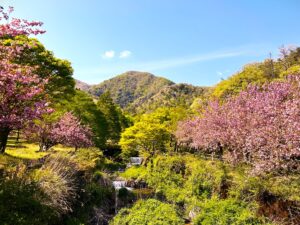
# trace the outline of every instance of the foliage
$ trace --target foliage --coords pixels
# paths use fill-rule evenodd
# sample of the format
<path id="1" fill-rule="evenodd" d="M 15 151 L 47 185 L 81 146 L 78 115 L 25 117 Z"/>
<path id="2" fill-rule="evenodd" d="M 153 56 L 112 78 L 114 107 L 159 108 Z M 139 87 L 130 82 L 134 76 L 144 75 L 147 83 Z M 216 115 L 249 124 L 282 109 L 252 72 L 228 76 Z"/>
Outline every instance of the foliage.
<path id="1" fill-rule="evenodd" d="M 50 156 L 40 169 L 36 170 L 33 175 L 33 178 L 39 187 L 47 197 L 43 204 L 48 206 L 60 214 L 63 214 L 67 212 L 72 210 L 72 202 L 76 194 L 75 177 L 74 165 L 65 157 L 59 156 Z"/>
<path id="2" fill-rule="evenodd" d="M 46 224 L 44 225 L 50 224 L 50 221 L 54 222 L 56 220 L 56 216 L 52 210 L 44 205 L 37 196 L 43 197 L 43 195 L 36 184 L 31 182 L 27 182 L 23 179 L 17 178 L 6 180 L 0 180 L 0 212 L 1 224 L 6 225 L 25 225 L 30 224 L 35 225 Z"/>
<path id="3" fill-rule="evenodd" d="M 139 154 L 153 155 L 159 152 L 165 152 L 171 148 L 170 143 L 172 141 L 173 133 L 177 126 L 177 122 L 185 117 L 187 113 L 184 108 L 179 107 L 177 108 L 159 108 L 155 111 L 151 113 L 147 114 L 143 114 L 133 126 L 126 129 L 122 134 L 120 141 L 120 145 L 122 148 L 122 154 L 125 158 L 131 156 L 135 156 Z"/>
<path id="4" fill-rule="evenodd" d="M 204 202 L 199 206 L 200 210 L 199 214 L 196 218 L 193 224 L 198 225 L 246 225 L 265 224 L 255 217 L 254 213 L 255 209 L 251 206 L 249 207 L 246 203 L 237 201 L 233 199 L 220 200 L 215 198 L 210 199 Z"/>
<path id="5" fill-rule="evenodd" d="M 168 201 L 175 203 L 185 203 L 189 205 L 194 204 L 194 201 L 198 202 L 198 201 L 215 196 L 220 196 L 222 191 L 222 184 L 228 179 L 225 168 L 223 167 L 221 163 L 202 160 L 191 156 L 160 156 L 152 160 L 154 161 L 147 166 L 147 173 L 144 177 L 149 186 L 156 189 L 156 191 L 162 193 Z"/>
<path id="6" fill-rule="evenodd" d="M 92 134 L 90 128 L 81 124 L 81 123 L 72 113 L 68 112 L 59 118 L 55 120 L 44 117 L 43 120 L 38 120 L 33 124 L 25 130 L 25 135 L 27 138 L 29 140 L 38 142 L 40 146 L 40 150 L 45 151 L 57 144 L 63 144 L 66 146 L 71 146 L 76 148 L 83 147 L 88 147 L 92 146 L 92 140 L 91 142 Z"/>
<path id="7" fill-rule="evenodd" d="M 53 130 L 58 121 L 59 118 L 55 118 L 58 116 L 54 115 L 57 113 L 53 113 L 49 114 L 44 114 L 42 118 L 34 120 L 33 122 L 29 123 L 25 129 L 23 129 L 23 134 L 27 141 L 39 143 L 39 150 L 41 151 L 45 151 L 49 149 L 55 145 L 58 144 L 58 141 L 54 136 Z"/>
<path id="8" fill-rule="evenodd" d="M 66 101 L 61 101 L 54 106 L 60 112 L 68 112 L 66 111 L 72 112 L 75 116 L 81 120 L 83 124 L 88 126 L 92 129 L 93 137 L 93 142 L 99 147 L 103 148 L 109 135 L 108 130 L 108 125 L 105 116 L 99 109 L 93 99 L 87 94 L 81 91 L 76 90 L 74 96 L 70 100 Z"/>
<path id="9" fill-rule="evenodd" d="M 14 46 L 19 48 L 19 57 L 14 57 L 14 63 L 24 66 L 28 66 L 33 69 L 33 73 L 38 75 L 41 79 L 49 78 L 48 82 L 46 85 L 46 89 L 49 94 L 57 100 L 65 98 L 73 92 L 75 82 L 72 77 L 73 70 L 69 62 L 65 60 L 61 60 L 54 57 L 52 52 L 46 50 L 44 46 L 37 40 L 29 37 L 31 35 L 36 35 L 45 33 L 45 31 L 40 29 L 43 24 L 42 22 L 25 20 L 16 18 L 10 18 L 10 14 L 14 11 L 13 7 L 9 7 L 8 12 L 5 12 L 4 9 L 0 9 L 1 16 L 0 20 L 4 20 L 5 23 L 0 25 L 0 38 L 1 45 L 9 47 L 10 46 Z"/>
<path id="10" fill-rule="evenodd" d="M 72 156 L 73 157 L 67 156 L 71 161 L 76 164 L 76 169 L 80 171 L 90 171 L 97 167 L 97 164 L 103 159 L 103 155 L 101 151 L 97 148 L 81 148 L 76 151 L 76 152 L 77 153 Z"/>
<path id="11" fill-rule="evenodd" d="M 113 225 L 147 225 L 169 225 L 184 224 L 184 223 L 172 205 L 158 201 L 153 199 L 151 199 L 144 201 L 139 201 L 130 209 L 121 209 L 120 211 L 110 224 Z"/>
<path id="12" fill-rule="evenodd" d="M 108 137 L 112 143 L 118 143 L 122 130 L 128 126 L 126 119 L 122 112 L 114 102 L 110 96 L 110 92 L 106 92 L 99 96 L 97 103 L 98 110 L 99 108 L 100 112 L 102 112 L 106 120 L 108 128 Z"/>
<path id="13" fill-rule="evenodd" d="M 99 96 L 108 91 L 110 91 L 112 99 L 115 103 L 119 105 L 123 108 L 125 108 L 136 101 L 143 102 L 147 99 L 155 94 L 162 88 L 174 83 L 164 78 L 157 77 L 149 73 L 138 72 L 134 71 L 130 71 L 125 73 L 108 80 L 98 85 L 92 87 L 89 92 L 94 95 Z"/>
<path id="14" fill-rule="evenodd" d="M 44 94 L 44 90 L 47 80 L 42 80 L 35 72 L 34 67 L 27 65 L 21 65 L 15 62 L 16 60 L 20 60 L 23 52 L 31 47 L 27 45 L 20 45 L 14 42 L 8 46 L 1 44 L 0 49 L 1 56 L 0 59 L 0 67 L 1 71 L 0 82 L 0 131 L 1 135 L 0 142 L 0 151 L 2 154 L 5 150 L 8 136 L 11 130 L 21 128 L 28 122 L 40 116 L 48 110 L 47 106 L 47 102 Z M 39 26 L 42 24 L 38 22 L 28 22 L 24 20 L 14 19 L 9 22 L 9 15 L 2 10 L 1 11 L 2 16 L 0 20 L 4 19 L 8 21 L 8 23 L 0 26 L 1 30 L 1 38 L 18 35 L 20 33 L 25 35 L 42 33 L 34 29 L 35 26 Z M 10 7 L 9 12 L 14 11 Z"/>
<path id="15" fill-rule="evenodd" d="M 291 175 L 277 176 L 273 174 L 266 175 L 262 176 L 254 176 L 248 172 L 250 168 L 241 167 L 236 167 L 230 171 L 230 175 L 232 178 L 230 182 L 231 187 L 229 190 L 228 195 L 235 198 L 245 201 L 249 202 L 254 201 L 263 193 L 267 191 L 278 197 L 278 199 L 283 199 L 291 201 L 299 202 L 300 190 L 300 178 L 298 174 Z"/>
<path id="16" fill-rule="evenodd" d="M 0 10 L 1 18 L 0 16 L 0 21 L 2 20 L 5 22 L 0 25 L 0 35 L 2 38 L 9 37 L 14 37 L 19 35 L 23 35 L 27 36 L 32 34 L 35 35 L 45 33 L 45 31 L 39 29 L 43 24 L 42 22 L 34 21 L 28 21 L 24 19 L 20 19 L 14 18 L 10 19 L 10 14 L 14 11 L 14 7 L 9 7 L 6 13 L 3 7 Z"/>
<path id="17" fill-rule="evenodd" d="M 172 84 L 174 85 L 169 85 L 163 88 L 157 93 L 148 99 L 141 103 L 137 101 L 129 106 L 129 110 L 137 114 L 147 113 L 152 112 L 161 107 L 170 107 L 174 108 L 176 107 L 189 108 L 193 102 L 196 97 L 204 96 L 207 92 L 209 88 L 203 87 L 199 87 L 187 84 Z"/>
<path id="18" fill-rule="evenodd" d="M 67 146 L 72 146 L 76 149 L 80 147 L 88 147 L 92 146 L 92 142 L 91 140 L 92 134 L 90 128 L 86 126 L 81 125 L 81 122 L 71 113 L 67 113 L 62 116 L 58 122 L 54 127 L 52 131 L 53 138 L 59 143 L 61 143 Z"/>
<path id="19" fill-rule="evenodd" d="M 217 84 L 212 94 L 214 96 L 218 98 L 224 98 L 232 96 L 237 94 L 248 87 L 249 84 L 263 84 L 269 80 L 270 80 L 270 78 L 266 76 L 262 68 L 262 64 L 258 63 L 253 63 L 255 64 L 250 64 L 244 67 L 242 71 L 236 74 L 225 80 L 224 80 Z"/>
<path id="20" fill-rule="evenodd" d="M 183 141 L 189 141 L 193 147 L 221 154 L 226 150 L 227 156 L 227 160 L 234 163 L 241 162 L 245 162 L 253 164 L 255 172 L 262 173 L 262 172 L 273 171 L 281 173 L 289 173 L 299 170 L 299 165 L 298 161 L 299 155 L 299 131 L 300 123 L 299 102 L 300 98 L 299 93 L 300 83 L 298 77 L 291 77 L 284 81 L 275 81 L 262 87 L 252 86 L 237 96 L 228 100 L 223 104 L 216 102 L 212 102 L 204 113 L 199 117 L 195 119 L 189 120 L 181 124 L 178 132 L 177 137 Z"/>
<path id="21" fill-rule="evenodd" d="M 20 57 L 14 59 L 14 63 L 25 66 L 29 66 L 33 68 L 33 72 L 38 75 L 42 79 L 47 79 L 48 81 L 45 87 L 45 91 L 48 95 L 52 103 L 61 101 L 66 99 L 69 100 L 74 94 L 74 90 L 75 82 L 72 77 L 73 73 L 73 70 L 69 61 L 61 59 L 55 57 L 53 53 L 45 48 L 41 42 L 36 39 L 25 36 L 17 36 L 13 37 L 7 38 L 0 40 L 0 43 L 5 46 L 12 46 L 14 45 L 19 47 L 26 46 L 26 47 L 23 51 L 19 53 Z"/>
<path id="22" fill-rule="evenodd" d="M 264 84 L 278 79 L 287 75 L 293 75 L 299 70 L 298 66 L 300 65 L 300 48 L 285 48 L 284 46 L 278 50 L 280 50 L 280 56 L 276 61 L 271 58 L 267 59 L 262 62 L 250 64 L 246 65 L 241 71 L 235 74 L 227 79 L 222 81 L 216 85 L 212 94 L 215 97 L 219 99 L 224 99 L 231 96 L 235 95 L 239 93 L 247 88 L 249 84 L 254 84 L 259 86 Z"/>
<path id="23" fill-rule="evenodd" d="M 165 117 L 164 119 L 158 115 L 153 114 L 149 115 L 143 115 L 142 118 L 131 127 L 127 128 L 122 134 L 120 141 L 120 145 L 122 149 L 122 153 L 124 157 L 135 156 L 140 152 L 145 152 L 152 155 L 159 151 L 165 151 L 167 142 L 170 138 L 170 134 L 167 129 L 166 124 L 164 124 Z"/>
<path id="24" fill-rule="evenodd" d="M 143 166 L 133 166 L 129 168 L 124 172 L 122 174 L 121 172 L 120 176 L 126 179 L 131 179 L 138 180 L 143 179 L 141 180 L 145 179 L 146 174 L 147 176 L 147 171 L 145 167 Z"/>
<path id="25" fill-rule="evenodd" d="M 295 65 L 289 68 L 285 71 L 283 71 L 280 75 L 281 77 L 285 77 L 291 75 L 299 75 L 300 73 L 300 65 Z"/>

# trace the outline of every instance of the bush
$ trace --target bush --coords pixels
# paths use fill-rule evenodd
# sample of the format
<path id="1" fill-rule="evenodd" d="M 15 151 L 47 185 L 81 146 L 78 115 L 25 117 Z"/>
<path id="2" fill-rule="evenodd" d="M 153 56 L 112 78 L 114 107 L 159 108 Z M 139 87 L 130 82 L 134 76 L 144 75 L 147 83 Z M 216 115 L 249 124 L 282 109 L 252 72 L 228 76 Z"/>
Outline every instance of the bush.
<path id="1" fill-rule="evenodd" d="M 33 173 L 33 178 L 39 187 L 47 197 L 43 203 L 44 204 L 56 210 L 58 214 L 63 214 L 72 210 L 72 202 L 76 195 L 76 186 L 75 177 L 74 164 L 69 161 L 66 157 L 60 156 L 53 157 L 49 157 L 41 168 L 37 170 Z"/>
<path id="2" fill-rule="evenodd" d="M 0 180 L 0 216 L 2 225 L 39 225 L 41 224 L 46 225 L 51 223 L 57 218 L 53 211 L 47 206 L 43 205 L 41 200 L 44 196 L 43 195 L 36 184 L 31 182 L 26 182 L 19 178 L 16 178 L 8 180 Z"/>
<path id="3" fill-rule="evenodd" d="M 138 201 L 131 209 L 125 208 L 120 211 L 110 224 L 113 225 L 179 225 L 184 224 L 183 220 L 181 219 L 173 206 L 153 199 Z"/>
<path id="4" fill-rule="evenodd" d="M 194 225 L 252 225 L 265 224 L 254 215 L 255 210 L 254 206 L 250 206 L 243 202 L 240 202 L 233 199 L 220 200 L 216 198 L 211 199 L 204 202 L 200 205 L 200 213 L 194 221 Z"/>
<path id="5" fill-rule="evenodd" d="M 147 169 L 147 173 L 145 177 L 147 183 L 165 196 L 167 200 L 176 203 L 188 203 L 191 199 L 193 197 L 198 200 L 211 197 L 214 195 L 219 196 L 223 190 L 221 186 L 228 178 L 225 169 L 221 162 L 204 160 L 191 156 L 168 156 L 166 157 L 160 156 L 154 159 L 153 163 L 149 164 Z"/>
<path id="6" fill-rule="evenodd" d="M 145 167 L 143 166 L 133 166 L 129 168 L 125 171 L 126 172 L 120 174 L 120 176 L 126 179 L 142 179 L 146 176 L 147 172 Z"/>

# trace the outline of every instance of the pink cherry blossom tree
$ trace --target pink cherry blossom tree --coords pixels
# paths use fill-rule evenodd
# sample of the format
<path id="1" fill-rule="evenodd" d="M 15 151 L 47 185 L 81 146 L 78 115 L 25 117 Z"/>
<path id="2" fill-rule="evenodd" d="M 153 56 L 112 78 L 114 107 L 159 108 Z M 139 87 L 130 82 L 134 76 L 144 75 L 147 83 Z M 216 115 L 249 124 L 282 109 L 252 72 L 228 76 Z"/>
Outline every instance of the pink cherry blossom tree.
<path id="1" fill-rule="evenodd" d="M 45 84 L 48 83 L 46 79 L 42 80 L 38 75 L 34 74 L 34 68 L 27 66 L 16 64 L 15 60 L 20 58 L 21 52 L 30 47 L 31 46 L 21 46 L 17 44 L 13 44 L 9 46 L 5 46 L 1 44 L 0 47 L 0 153 L 4 153 L 6 146 L 9 133 L 13 130 L 22 128 L 28 122 L 39 117 L 48 110 L 48 105 L 44 93 Z M 41 23 L 37 22 L 29 22 L 25 20 L 13 19 L 10 20 L 9 14 L 14 10 L 10 7 L 7 13 L 0 9 L 0 21 L 5 23 L 0 24 L 0 39 L 9 36 L 37 34 L 45 32 L 38 29 L 37 27 L 41 26 Z"/>
<path id="2" fill-rule="evenodd" d="M 277 81 L 267 84 L 262 87 L 250 86 L 246 91 L 242 92 L 237 96 L 229 99 L 222 104 L 216 101 L 210 103 L 208 107 L 204 113 L 196 118 L 182 122 L 177 132 L 178 139 L 192 147 L 197 148 L 201 151 L 207 151 L 221 153 L 225 153 L 224 157 L 228 162 L 237 163 L 245 162 L 253 165 L 253 172 L 261 173 L 266 172 L 292 172 L 300 169 L 300 83 L 299 76 L 293 76 L 284 81 Z"/>
<path id="3" fill-rule="evenodd" d="M 28 126 L 24 132 L 26 139 L 31 141 L 38 142 L 40 147 L 40 151 L 46 151 L 57 144 L 61 144 L 67 146 L 75 147 L 75 149 L 82 147 L 89 147 L 93 145 L 92 138 L 92 133 L 91 129 L 87 126 L 82 125 L 79 119 L 70 112 L 64 113 L 64 115 L 57 119 L 49 118 L 52 116 L 38 120 Z"/>
<path id="4" fill-rule="evenodd" d="M 54 120 L 49 119 L 44 116 L 40 120 L 36 120 L 28 125 L 24 130 L 23 133 L 24 137 L 25 135 L 26 140 L 39 143 L 40 151 L 46 151 L 55 145 L 58 144 L 57 140 L 55 139 L 52 133 L 53 128 L 56 123 Z"/>
<path id="5" fill-rule="evenodd" d="M 58 143 L 60 143 L 64 145 L 69 146 L 75 147 L 75 151 L 76 150 L 80 147 L 89 147 L 93 145 L 92 140 L 92 133 L 91 129 L 87 126 L 82 125 L 79 119 L 72 114 L 73 113 L 67 112 L 69 113 L 64 114 L 60 119 L 55 125 L 51 133 L 52 133 L 53 139 Z"/>
<path id="6" fill-rule="evenodd" d="M 2 7 L 0 10 L 0 23 L 1 21 L 0 28 L 0 36 L 1 38 L 12 37 L 20 35 L 24 35 L 28 36 L 32 34 L 32 35 L 36 35 L 45 33 L 45 31 L 40 29 L 40 28 L 43 24 L 42 22 L 36 21 L 29 21 L 24 19 L 12 18 L 11 17 L 12 12 L 13 13 L 14 9 L 13 7 L 9 7 L 7 11 L 7 13 Z"/>

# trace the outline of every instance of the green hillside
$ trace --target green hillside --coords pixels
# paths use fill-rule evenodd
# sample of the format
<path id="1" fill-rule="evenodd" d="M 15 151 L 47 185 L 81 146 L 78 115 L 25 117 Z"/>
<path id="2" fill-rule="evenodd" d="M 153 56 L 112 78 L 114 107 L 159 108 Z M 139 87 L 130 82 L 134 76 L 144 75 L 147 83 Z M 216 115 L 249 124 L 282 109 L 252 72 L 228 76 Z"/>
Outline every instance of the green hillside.
<path id="1" fill-rule="evenodd" d="M 203 95 L 210 89 L 207 87 L 200 87 L 187 84 L 172 84 L 174 85 L 167 86 L 162 89 L 157 93 L 142 103 L 137 100 L 132 104 L 130 106 L 130 111 L 133 111 L 139 114 L 142 113 L 154 111 L 156 109 L 163 106 L 169 107 L 182 106 L 188 108 L 193 102 L 195 98 Z"/>
<path id="2" fill-rule="evenodd" d="M 124 73 L 115 77 L 105 81 L 97 85 L 92 86 L 88 91 L 93 95 L 99 96 L 105 92 L 109 91 L 114 102 L 121 106 L 123 108 L 125 108 L 136 101 L 143 102 L 150 98 L 166 86 L 174 84 L 173 82 L 165 78 L 155 76 L 149 73 L 143 72 L 131 71 Z"/>

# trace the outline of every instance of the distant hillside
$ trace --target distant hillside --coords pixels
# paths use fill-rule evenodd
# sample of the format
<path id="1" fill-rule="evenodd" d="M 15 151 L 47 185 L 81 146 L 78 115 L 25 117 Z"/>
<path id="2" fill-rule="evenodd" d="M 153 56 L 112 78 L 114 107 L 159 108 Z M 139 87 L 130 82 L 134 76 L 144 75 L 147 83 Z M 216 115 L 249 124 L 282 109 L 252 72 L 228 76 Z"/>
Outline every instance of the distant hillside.
<path id="1" fill-rule="evenodd" d="M 175 106 L 181 106 L 190 107 L 193 102 L 195 98 L 204 95 L 208 91 L 209 87 L 199 87 L 187 84 L 172 84 L 174 85 L 167 86 L 162 89 L 157 93 L 147 100 L 141 104 L 140 102 L 136 101 L 129 107 L 130 111 L 134 111 L 137 113 L 143 113 L 155 110 L 159 107 L 164 106 L 170 107 Z"/>
<path id="2" fill-rule="evenodd" d="M 93 95 L 99 96 L 106 91 L 110 91 L 111 96 L 115 102 L 123 108 L 127 107 L 131 104 L 137 101 L 141 104 L 146 101 L 154 95 L 158 93 L 161 89 L 167 86 L 175 84 L 173 82 L 167 79 L 160 77 L 155 76 L 152 74 L 144 72 L 130 71 L 110 79 L 103 82 L 98 85 L 94 85 L 89 89 L 89 93 Z"/>
<path id="3" fill-rule="evenodd" d="M 76 88 L 81 90 L 84 91 L 88 92 L 91 87 L 92 86 L 79 80 L 75 79 L 75 83 L 76 81 L 75 86 Z"/>
<path id="4" fill-rule="evenodd" d="M 96 85 L 89 85 L 83 82 L 76 80 L 76 87 L 95 96 L 100 96 L 103 92 L 109 91 L 114 102 L 121 106 L 121 108 L 125 109 L 133 113 L 143 113 L 155 110 L 159 107 L 164 106 L 170 107 L 179 105 L 189 107 L 193 102 L 195 98 L 204 95 L 208 89 L 207 87 L 199 87 L 187 84 L 177 84 L 165 78 L 155 76 L 152 74 L 144 72 L 129 71 Z"/>

